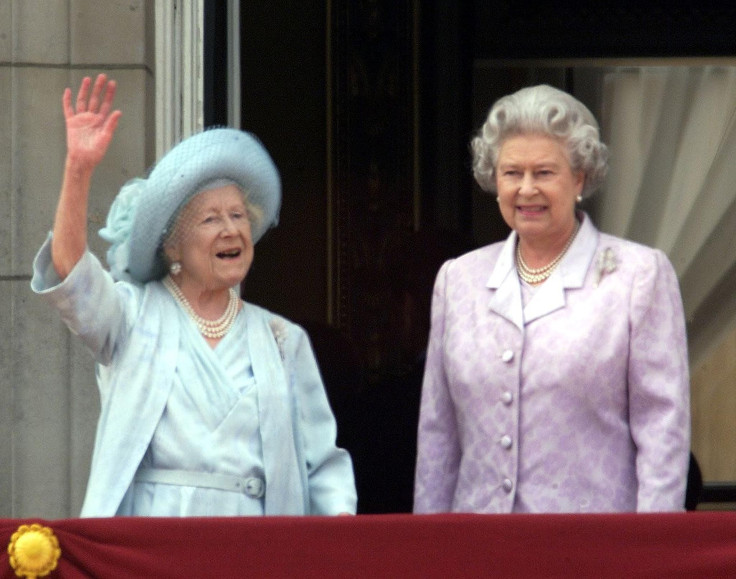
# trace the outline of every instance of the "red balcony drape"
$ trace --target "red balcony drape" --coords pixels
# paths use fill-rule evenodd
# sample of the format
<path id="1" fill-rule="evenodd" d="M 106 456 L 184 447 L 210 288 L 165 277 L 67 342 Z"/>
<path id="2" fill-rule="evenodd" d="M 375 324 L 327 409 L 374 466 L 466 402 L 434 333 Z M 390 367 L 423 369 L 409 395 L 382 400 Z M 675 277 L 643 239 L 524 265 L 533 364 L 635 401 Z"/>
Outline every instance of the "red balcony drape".
<path id="1" fill-rule="evenodd" d="M 189 518 L 135 518 L 40 520 L 0 519 L 0 578 L 16 577 L 9 563 L 7 548 L 12 533 L 22 524 L 38 523 L 53 529 L 63 553 L 56 569 L 48 577 L 132 578 L 137 577 L 246 577 L 250 578 L 429 577 L 736 577 L 736 512 L 689 512 L 672 514 L 505 515 L 363 515 L 355 517 Z"/>

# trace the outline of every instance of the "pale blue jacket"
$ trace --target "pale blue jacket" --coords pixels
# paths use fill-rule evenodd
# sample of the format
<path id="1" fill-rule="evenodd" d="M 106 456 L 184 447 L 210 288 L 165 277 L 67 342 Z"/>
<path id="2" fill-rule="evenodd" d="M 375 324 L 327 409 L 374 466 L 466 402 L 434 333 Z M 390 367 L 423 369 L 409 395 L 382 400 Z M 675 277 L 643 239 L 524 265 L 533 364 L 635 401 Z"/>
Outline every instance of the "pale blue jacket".
<path id="1" fill-rule="evenodd" d="M 142 287 L 125 282 L 115 282 L 91 253 L 87 252 L 65 280 L 60 281 L 52 266 L 49 238 L 36 256 L 31 287 L 58 311 L 71 332 L 79 336 L 95 357 L 101 409 L 87 490 L 81 515 L 91 517 L 114 516 L 130 487 L 137 469 L 149 445 L 170 393 L 179 352 L 179 320 L 176 303 L 160 282 L 151 282 Z M 335 446 L 336 427 L 313 352 L 306 333 L 297 325 L 255 305 L 245 303 L 247 343 L 256 381 L 266 483 L 265 510 L 266 515 L 327 515 L 345 512 L 355 513 L 357 501 L 351 462 L 347 452 Z"/>

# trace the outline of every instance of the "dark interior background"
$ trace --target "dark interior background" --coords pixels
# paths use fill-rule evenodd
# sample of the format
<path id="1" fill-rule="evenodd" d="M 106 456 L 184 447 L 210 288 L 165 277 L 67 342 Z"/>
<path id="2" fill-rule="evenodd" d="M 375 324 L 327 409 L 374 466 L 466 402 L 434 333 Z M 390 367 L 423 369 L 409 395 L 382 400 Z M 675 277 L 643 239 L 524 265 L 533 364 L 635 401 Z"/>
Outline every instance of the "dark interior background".
<path id="1" fill-rule="evenodd" d="M 399 444 L 414 437 L 419 370 L 412 360 L 421 358 L 434 273 L 443 259 L 478 245 L 504 238 L 508 231 L 491 202 L 478 196 L 471 177 L 468 142 L 494 100 L 529 81 L 517 68 L 502 72 L 489 86 L 474 86 L 473 66 L 481 60 L 521 60 L 578 58 L 732 56 L 736 53 L 736 7 L 717 2 L 674 3 L 661 1 L 573 2 L 473 0 L 331 0 L 316 2 L 250 0 L 240 2 L 242 128 L 258 134 L 280 169 L 283 183 L 281 223 L 256 246 L 256 260 L 243 289 L 245 298 L 304 324 L 310 333 L 337 414 L 349 415 L 355 431 L 370 428 L 375 440 L 384 435 Z M 226 124 L 226 3 L 206 2 L 205 124 Z M 375 423 L 358 425 L 357 412 L 349 414 L 346 389 L 378 393 L 389 384 L 389 407 L 370 406 L 364 397 L 362 414 L 379 411 L 394 423 L 406 423 L 402 434 Z M 397 475 L 373 512 L 407 509 L 410 480 L 400 489 Z M 413 448 L 408 441 L 402 464 L 377 466 L 404 470 L 403 478 L 411 478 Z M 563 72 L 554 82 L 571 91 L 572 76 Z M 356 474 L 369 463 L 355 449 Z M 342 443 L 350 445 L 350 427 L 341 427 Z M 397 403 L 402 384 L 411 393 Z M 390 414 L 403 403 L 405 414 Z M 369 497 L 359 484 L 359 496 Z"/>
<path id="2" fill-rule="evenodd" d="M 259 244 L 256 263 L 245 290 L 253 300 L 293 318 L 325 321 L 336 316 L 327 303 L 329 258 L 327 250 L 330 194 L 329 181 L 342 156 L 360 154 L 361 143 L 335 142 L 345 133 L 344 124 L 378 124 L 377 117 L 395 121 L 390 110 L 380 110 L 381 105 L 397 107 L 397 101 L 376 99 L 363 117 L 349 116 L 350 90 L 362 90 L 340 82 L 352 59 L 362 59 L 375 68 L 381 65 L 371 60 L 403 59 L 406 63 L 390 80 L 393 90 L 411 93 L 412 102 L 399 104 L 410 109 L 411 123 L 394 123 L 389 139 L 406 144 L 404 171 L 410 172 L 411 195 L 417 197 L 419 217 L 407 226 L 439 227 L 471 235 L 473 218 L 472 183 L 469 170 L 468 140 L 481 121 L 476 110 L 487 110 L 497 94 L 475 103 L 472 71 L 475 61 L 486 59 L 540 59 L 734 55 L 736 51 L 736 6 L 715 2 L 672 3 L 659 0 L 579 3 L 532 0 L 523 3 L 493 0 L 413 0 L 398 4 L 385 0 L 332 0 L 312 2 L 249 0 L 241 2 L 242 124 L 261 138 L 277 162 L 283 177 L 284 199 L 280 225 Z M 205 120 L 208 125 L 226 123 L 226 5 L 213 0 L 206 4 Z M 509 75 L 506 86 L 499 86 L 499 96 L 524 81 Z M 505 237 L 506 230 L 500 222 L 490 235 Z"/>

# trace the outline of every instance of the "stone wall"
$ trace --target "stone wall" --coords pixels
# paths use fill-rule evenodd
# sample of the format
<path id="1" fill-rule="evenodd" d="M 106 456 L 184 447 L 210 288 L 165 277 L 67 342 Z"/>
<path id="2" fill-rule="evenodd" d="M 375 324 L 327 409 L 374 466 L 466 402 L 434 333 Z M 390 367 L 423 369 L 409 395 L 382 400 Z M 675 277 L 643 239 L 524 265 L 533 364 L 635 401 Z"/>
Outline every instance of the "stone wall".
<path id="1" fill-rule="evenodd" d="M 90 247 L 100 258 L 104 256 L 103 244 L 96 233 L 117 190 L 129 177 L 143 173 L 150 160 L 153 139 L 152 108 L 152 39 L 154 3 L 143 0 L 0 0 L 0 227 L 0 324 L 6 336 L 0 343 L 0 517 L 31 517 L 60 518 L 77 515 L 83 498 L 98 410 L 98 401 L 90 355 L 69 334 L 53 312 L 31 293 L 29 286 L 33 257 L 52 225 L 65 156 L 65 131 L 60 96 L 67 85 L 76 88 L 83 76 L 105 72 L 119 83 L 116 105 L 123 113 L 117 135 L 92 184 L 89 230 Z"/>

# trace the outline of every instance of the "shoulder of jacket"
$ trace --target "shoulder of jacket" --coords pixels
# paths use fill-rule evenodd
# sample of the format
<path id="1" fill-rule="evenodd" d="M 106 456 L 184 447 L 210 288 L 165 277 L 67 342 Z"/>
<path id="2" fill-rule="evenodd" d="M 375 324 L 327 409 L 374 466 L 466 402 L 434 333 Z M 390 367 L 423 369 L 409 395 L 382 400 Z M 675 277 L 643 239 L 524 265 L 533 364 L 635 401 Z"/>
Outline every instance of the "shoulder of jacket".
<path id="1" fill-rule="evenodd" d="M 285 358 L 287 352 L 290 348 L 289 344 L 295 344 L 300 336 L 307 334 L 302 327 L 288 319 L 265 308 L 245 301 L 243 306 L 249 309 L 249 316 L 259 319 L 268 325 L 277 344 L 282 358 Z"/>
<path id="2" fill-rule="evenodd" d="M 495 264 L 504 246 L 505 241 L 501 241 L 486 245 L 452 258 L 445 261 L 443 267 L 447 268 L 451 267 L 468 268 L 487 267 L 490 265 Z"/>
<path id="3" fill-rule="evenodd" d="M 647 261 L 654 261 L 663 257 L 668 260 L 666 255 L 662 250 L 634 241 L 608 234 L 601 233 L 598 244 L 599 251 L 608 248 L 612 249 L 624 257 L 635 257 L 640 260 Z"/>
<path id="4" fill-rule="evenodd" d="M 291 328 L 301 329 L 298 325 L 281 315 L 275 313 L 261 306 L 259 306 L 250 302 L 244 301 L 244 307 L 247 308 L 249 316 L 256 317 L 263 320 L 271 326 L 282 327 L 286 329 L 293 329 Z"/>

